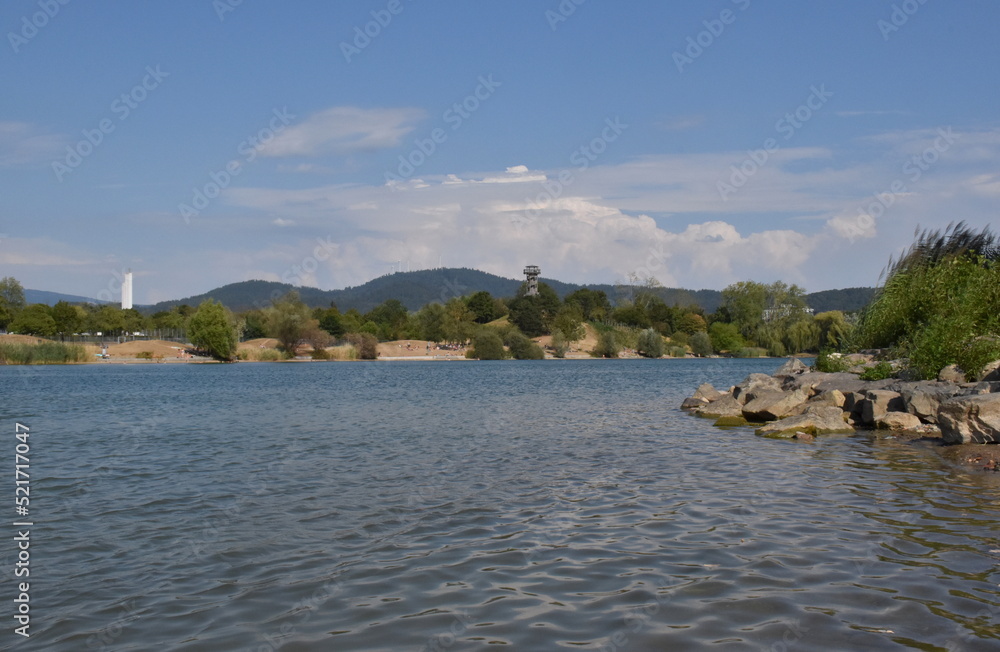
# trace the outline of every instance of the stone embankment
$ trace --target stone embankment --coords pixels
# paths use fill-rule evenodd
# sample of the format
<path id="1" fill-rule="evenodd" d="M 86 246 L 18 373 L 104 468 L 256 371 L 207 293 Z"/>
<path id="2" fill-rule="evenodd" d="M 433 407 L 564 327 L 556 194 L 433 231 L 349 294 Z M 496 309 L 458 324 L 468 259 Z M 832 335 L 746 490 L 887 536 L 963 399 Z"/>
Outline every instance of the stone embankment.
<path id="1" fill-rule="evenodd" d="M 945 444 L 975 444 L 1000 443 L 1000 361 L 989 365 L 980 382 L 968 382 L 952 369 L 944 369 L 938 381 L 909 381 L 892 378 L 872 381 L 861 380 L 857 373 L 824 373 L 811 370 L 797 359 L 791 359 L 771 375 L 753 374 L 726 391 L 719 391 L 706 382 L 681 406 L 699 416 L 715 419 L 718 426 L 757 425 L 756 434 L 771 437 L 809 439 L 817 435 L 854 432 L 858 429 L 881 429 L 927 437 L 940 437 Z"/>

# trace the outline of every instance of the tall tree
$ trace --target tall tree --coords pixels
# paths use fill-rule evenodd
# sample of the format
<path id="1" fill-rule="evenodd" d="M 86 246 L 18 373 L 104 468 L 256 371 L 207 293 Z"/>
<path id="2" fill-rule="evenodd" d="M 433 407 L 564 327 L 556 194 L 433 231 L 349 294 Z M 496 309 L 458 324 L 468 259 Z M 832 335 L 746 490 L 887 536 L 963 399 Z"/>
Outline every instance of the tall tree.
<path id="1" fill-rule="evenodd" d="M 187 332 L 191 343 L 196 347 L 207 352 L 216 360 L 227 362 L 231 361 L 235 358 L 239 337 L 235 319 L 226 307 L 209 298 L 200 305 L 190 319 Z"/>
<path id="2" fill-rule="evenodd" d="M 313 321 L 309 308 L 301 301 L 297 292 L 293 291 L 276 300 L 266 311 L 269 336 L 278 340 L 280 348 L 289 356 L 293 356 L 307 329 L 311 327 Z"/>

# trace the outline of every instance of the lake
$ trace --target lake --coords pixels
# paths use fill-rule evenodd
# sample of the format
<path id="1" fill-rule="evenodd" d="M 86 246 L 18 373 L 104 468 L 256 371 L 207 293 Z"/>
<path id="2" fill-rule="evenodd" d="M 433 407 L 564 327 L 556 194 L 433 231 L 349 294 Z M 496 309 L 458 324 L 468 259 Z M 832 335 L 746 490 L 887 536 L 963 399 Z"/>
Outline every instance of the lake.
<path id="1" fill-rule="evenodd" d="M 811 443 L 757 438 L 749 428 L 722 430 L 677 408 L 702 381 L 725 388 L 753 372 L 773 372 L 780 360 L 597 360 L 521 362 L 410 362 L 201 365 L 96 365 L 0 369 L 0 407 L 13 479 L 16 422 L 30 427 L 30 639 L 15 635 L 15 526 L 1 550 L 7 605 L 3 650 L 695 650 L 1000 650 L 1000 482 L 997 475 L 952 468 L 930 448 L 867 436 L 828 436 Z"/>

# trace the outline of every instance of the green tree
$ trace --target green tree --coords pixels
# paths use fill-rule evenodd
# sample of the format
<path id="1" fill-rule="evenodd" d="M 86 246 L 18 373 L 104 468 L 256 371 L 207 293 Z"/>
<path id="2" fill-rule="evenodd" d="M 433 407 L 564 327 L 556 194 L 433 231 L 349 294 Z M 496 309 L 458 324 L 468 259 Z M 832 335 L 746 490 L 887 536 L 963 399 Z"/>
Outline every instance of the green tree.
<path id="1" fill-rule="evenodd" d="M 297 348 L 307 329 L 314 325 L 309 308 L 301 301 L 297 292 L 292 291 L 274 302 L 266 311 L 268 330 L 268 335 L 278 340 L 280 348 L 289 356 L 295 356 Z"/>
<path id="2" fill-rule="evenodd" d="M 516 331 L 511 331 L 508 336 L 506 344 L 508 345 L 512 357 L 518 360 L 536 360 L 544 358 L 544 351 L 539 345 L 524 335 Z"/>
<path id="3" fill-rule="evenodd" d="M 585 336 L 586 332 L 583 322 L 583 315 L 582 310 L 578 304 L 572 303 L 565 303 L 558 311 L 554 317 L 552 324 L 553 334 L 557 331 L 561 332 L 564 338 L 569 342 L 574 342 L 580 340 Z"/>
<path id="4" fill-rule="evenodd" d="M 580 309 L 584 320 L 589 321 L 601 320 L 606 318 L 610 314 L 611 310 L 610 302 L 605 292 L 600 290 L 595 290 L 588 288 L 581 288 L 566 296 L 564 303 L 577 305 Z"/>
<path id="5" fill-rule="evenodd" d="M 446 340 L 444 325 L 447 316 L 445 307 L 439 303 L 431 303 L 422 307 L 416 314 L 417 330 L 419 339 L 436 342 L 442 342 Z"/>
<path id="6" fill-rule="evenodd" d="M 816 315 L 815 320 L 820 330 L 819 343 L 820 348 L 838 351 L 845 345 L 853 329 L 842 311 L 828 311 Z"/>
<path id="7" fill-rule="evenodd" d="M 199 349 L 208 353 L 214 359 L 225 362 L 229 362 L 235 359 L 239 336 L 236 321 L 228 309 L 220 303 L 208 298 L 201 304 L 190 318 L 187 331 L 188 338 L 193 345 Z"/>
<path id="8" fill-rule="evenodd" d="M 699 331 L 690 336 L 690 345 L 693 353 L 700 357 L 710 356 L 713 352 L 713 346 L 711 338 L 707 332 L 703 331 Z"/>
<path id="9" fill-rule="evenodd" d="M 401 338 L 407 324 L 408 310 L 398 299 L 388 299 L 365 315 L 366 321 L 372 321 L 378 328 L 377 332 L 384 340 L 397 340 Z"/>
<path id="10" fill-rule="evenodd" d="M 9 325 L 9 331 L 16 333 L 40 336 L 50 336 L 56 333 L 56 323 L 50 313 L 49 306 L 42 304 L 31 304 L 19 311 L 17 315 Z"/>
<path id="11" fill-rule="evenodd" d="M 612 312 L 612 318 L 616 321 L 624 325 L 632 327 L 645 329 L 651 327 L 651 322 L 643 307 L 637 304 L 625 301 Z"/>
<path id="12" fill-rule="evenodd" d="M 58 301 L 51 309 L 51 315 L 55 321 L 56 332 L 65 335 L 70 335 L 81 330 L 83 326 L 86 313 L 80 308 L 65 301 Z"/>
<path id="13" fill-rule="evenodd" d="M 639 334 L 636 349 L 640 356 L 651 358 L 659 358 L 663 356 L 664 352 L 664 344 L 663 339 L 659 332 L 654 328 L 650 328 L 643 331 Z"/>
<path id="14" fill-rule="evenodd" d="M 801 319 L 795 321 L 788 326 L 785 336 L 785 342 L 787 350 L 793 353 L 798 353 L 811 351 L 815 351 L 819 348 L 820 340 L 820 328 L 815 319 L 811 318 Z"/>
<path id="15" fill-rule="evenodd" d="M 319 327 L 334 338 L 341 338 L 346 332 L 344 322 L 338 309 L 334 306 L 321 311 L 318 320 Z"/>
<path id="16" fill-rule="evenodd" d="M 101 332 L 105 337 L 119 335 L 125 330 L 125 317 L 122 310 L 116 306 L 110 304 L 106 304 L 99 307 L 95 312 L 91 314 L 88 320 L 89 324 L 88 331 L 96 333 Z"/>
<path id="17" fill-rule="evenodd" d="M 708 327 L 705 319 L 700 314 L 689 312 L 683 315 L 678 322 L 677 329 L 690 335 L 693 335 L 699 332 L 706 332 Z"/>
<path id="18" fill-rule="evenodd" d="M 508 319 L 526 335 L 532 337 L 544 335 L 550 332 L 551 324 L 560 307 L 561 303 L 556 293 L 548 284 L 541 282 L 538 287 L 538 294 L 533 296 L 526 295 L 527 283 L 523 284 L 519 290 L 517 296 L 508 303 Z"/>
<path id="19" fill-rule="evenodd" d="M 485 324 L 501 317 L 503 312 L 498 303 L 490 293 L 485 291 L 480 291 L 471 295 L 465 299 L 467 307 L 473 314 L 475 323 Z"/>
<path id="20" fill-rule="evenodd" d="M 472 337 L 472 348 L 467 352 L 467 357 L 482 360 L 502 360 L 507 358 L 508 354 L 504 347 L 503 342 L 499 334 L 491 328 L 483 328 Z"/>
<path id="21" fill-rule="evenodd" d="M 745 342 L 738 329 L 735 324 L 720 322 L 713 322 L 709 328 L 709 333 L 714 349 L 718 352 L 734 352 L 744 347 Z"/>
<path id="22" fill-rule="evenodd" d="M 23 288 L 19 282 L 13 277 L 4 277 L 0 282 L 0 328 L 6 328 L 19 312 L 25 308 L 26 304 Z"/>
<path id="23" fill-rule="evenodd" d="M 551 345 L 554 357 L 564 359 L 570 348 L 570 343 L 560 330 L 554 330 L 552 334 L 552 340 Z"/>

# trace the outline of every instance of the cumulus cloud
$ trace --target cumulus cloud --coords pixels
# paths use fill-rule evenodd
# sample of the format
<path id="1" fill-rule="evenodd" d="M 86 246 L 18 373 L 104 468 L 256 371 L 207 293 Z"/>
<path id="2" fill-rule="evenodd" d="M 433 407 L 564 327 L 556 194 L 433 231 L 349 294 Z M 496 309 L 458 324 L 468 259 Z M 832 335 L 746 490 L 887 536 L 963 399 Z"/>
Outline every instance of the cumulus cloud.
<path id="1" fill-rule="evenodd" d="M 411 108 L 387 108 L 365 109 L 357 107 L 344 106 L 331 108 L 312 114 L 299 123 L 286 128 L 267 143 L 257 148 L 260 155 L 270 157 L 287 157 L 298 156 L 309 157 L 393 148 L 399 146 L 402 139 L 414 129 L 416 123 L 426 115 L 422 110 Z"/>

